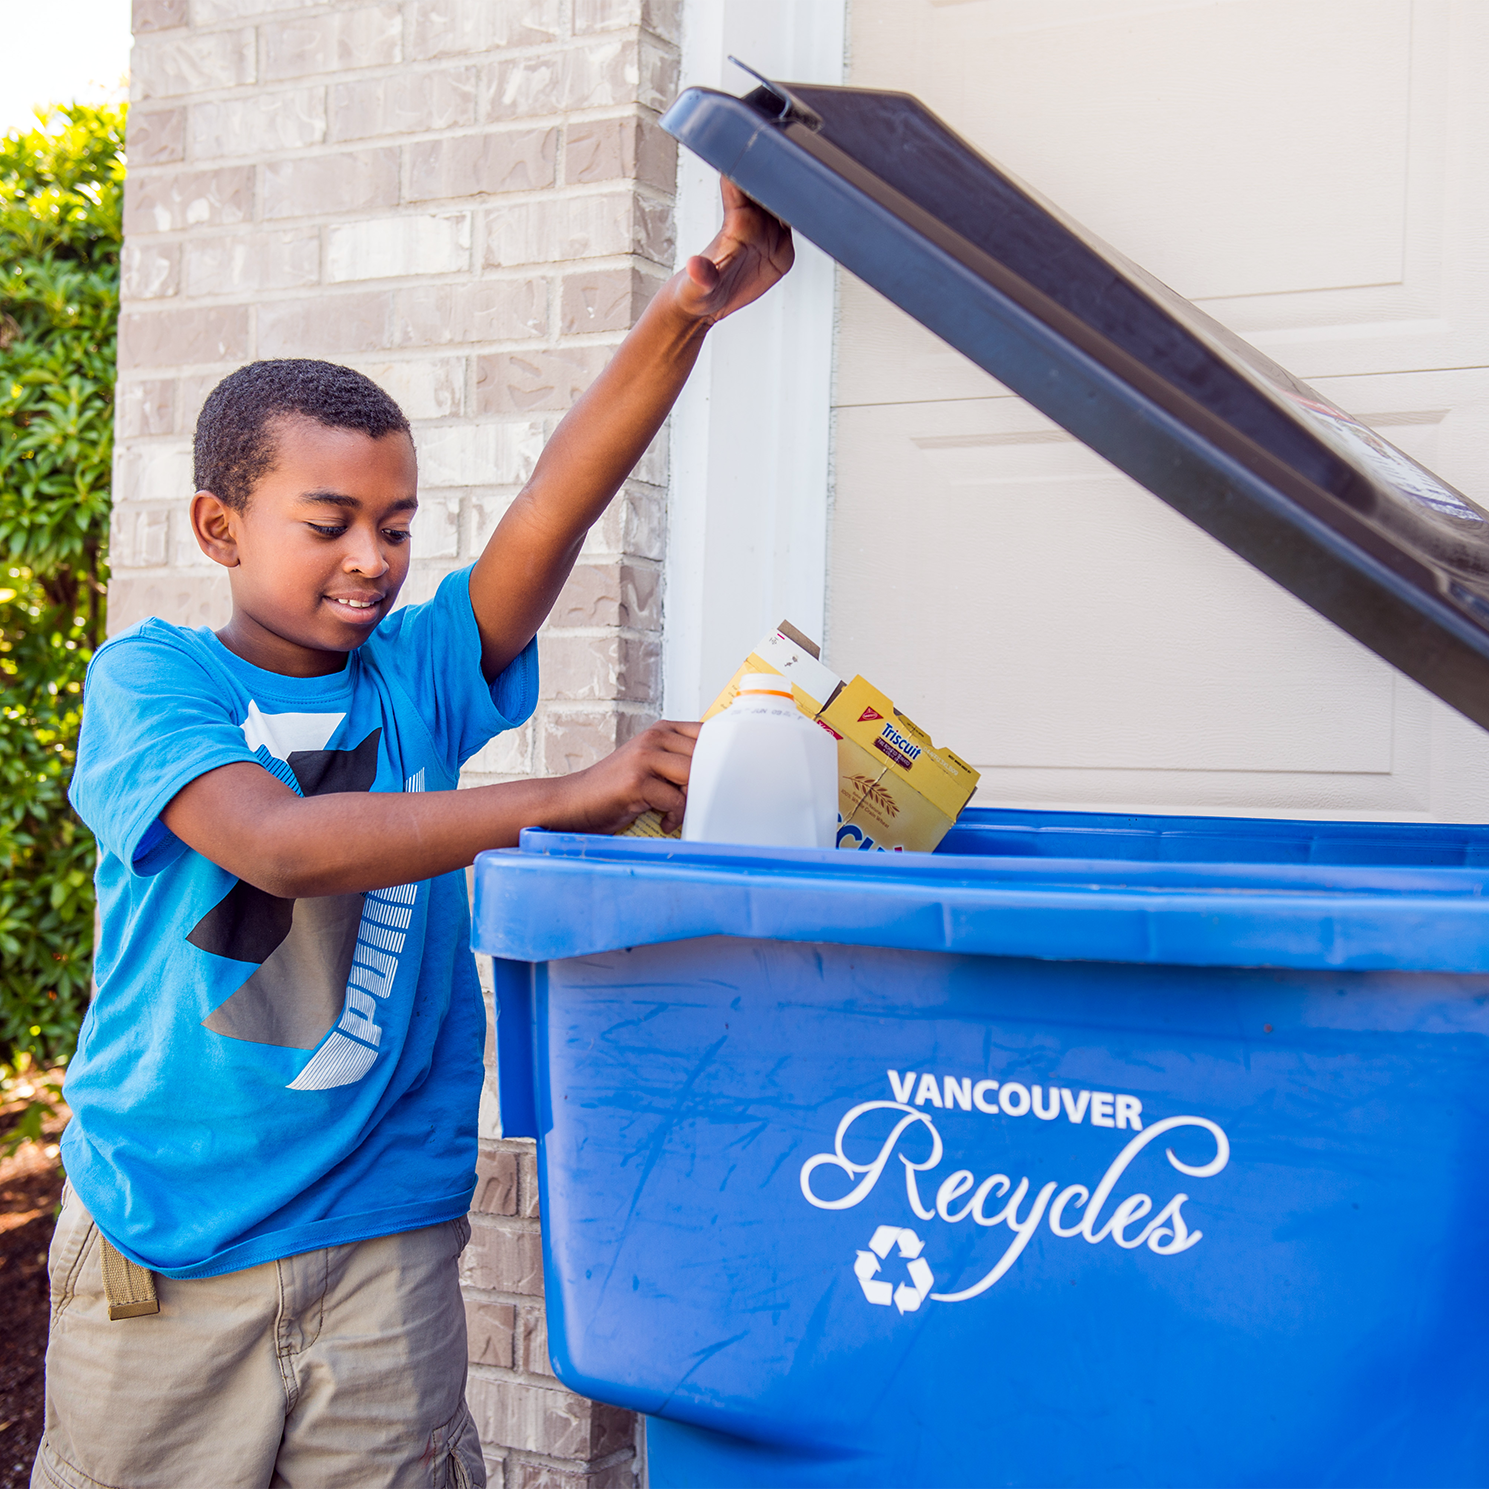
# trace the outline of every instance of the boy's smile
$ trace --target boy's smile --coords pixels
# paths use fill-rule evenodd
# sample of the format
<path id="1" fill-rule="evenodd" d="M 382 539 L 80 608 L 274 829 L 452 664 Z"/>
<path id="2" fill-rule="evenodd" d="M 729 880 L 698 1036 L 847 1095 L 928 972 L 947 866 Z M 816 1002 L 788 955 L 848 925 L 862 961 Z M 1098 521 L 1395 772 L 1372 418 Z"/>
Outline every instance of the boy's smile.
<path id="1" fill-rule="evenodd" d="M 374 439 L 354 430 L 328 427 L 302 416 L 274 420 L 275 463 L 255 484 L 245 510 L 231 509 L 210 492 L 197 493 L 191 515 L 199 544 L 208 555 L 231 570 L 234 613 L 218 636 L 231 650 L 253 664 L 288 675 L 317 676 L 341 671 L 347 653 L 361 645 L 392 607 L 409 570 L 409 524 L 417 505 L 417 466 L 411 440 L 400 432 Z"/>

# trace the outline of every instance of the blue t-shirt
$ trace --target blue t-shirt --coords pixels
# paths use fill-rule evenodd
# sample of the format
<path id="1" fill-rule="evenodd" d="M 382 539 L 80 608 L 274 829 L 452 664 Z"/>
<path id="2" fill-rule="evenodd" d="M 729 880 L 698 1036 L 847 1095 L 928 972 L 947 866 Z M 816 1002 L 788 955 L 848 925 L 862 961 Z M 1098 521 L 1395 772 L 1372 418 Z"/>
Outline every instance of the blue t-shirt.
<path id="1" fill-rule="evenodd" d="M 461 765 L 491 737 L 529 717 L 538 691 L 534 645 L 487 686 L 466 571 L 446 577 L 433 600 L 392 613 L 335 676 L 303 679 L 266 672 L 237 658 L 211 633 L 148 620 L 106 643 L 91 662 L 71 801 L 99 840 L 97 990 L 65 1083 L 73 1117 L 61 1144 L 68 1177 L 105 1234 L 130 1259 L 173 1278 L 206 1277 L 305 1251 L 429 1225 L 464 1214 L 473 1190 L 485 1017 L 470 946 L 465 873 L 368 892 L 289 900 L 266 894 L 186 847 L 159 820 L 164 808 L 189 781 L 228 762 L 257 762 L 300 793 L 453 790 Z"/>

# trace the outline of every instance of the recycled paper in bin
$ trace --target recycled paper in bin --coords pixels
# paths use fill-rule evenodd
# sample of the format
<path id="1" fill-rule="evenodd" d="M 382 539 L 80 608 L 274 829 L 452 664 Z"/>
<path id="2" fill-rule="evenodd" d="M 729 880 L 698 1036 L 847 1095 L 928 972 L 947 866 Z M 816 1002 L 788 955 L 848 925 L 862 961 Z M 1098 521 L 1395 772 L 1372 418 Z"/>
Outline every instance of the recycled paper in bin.
<path id="1" fill-rule="evenodd" d="M 476 944 L 498 960 L 503 1128 L 539 1137 L 550 1355 L 565 1384 L 646 1413 L 653 1485 L 972 1484 L 1467 1484 L 1489 1479 L 1489 1368 L 1474 1323 L 1485 1307 L 1483 1164 L 1489 1159 L 1489 829 L 972 812 L 936 856 L 787 853 L 538 833 L 478 861 Z"/>

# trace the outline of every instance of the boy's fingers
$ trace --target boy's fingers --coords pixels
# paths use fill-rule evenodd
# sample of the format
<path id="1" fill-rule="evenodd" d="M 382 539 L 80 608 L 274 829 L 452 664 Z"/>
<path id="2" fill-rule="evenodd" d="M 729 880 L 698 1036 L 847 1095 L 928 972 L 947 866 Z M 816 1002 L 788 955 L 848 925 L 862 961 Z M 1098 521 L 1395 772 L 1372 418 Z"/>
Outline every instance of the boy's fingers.
<path id="1" fill-rule="evenodd" d="M 676 725 L 664 723 L 653 727 L 655 752 L 652 765 L 665 777 L 682 785 L 686 785 L 700 725 Z"/>
<path id="2" fill-rule="evenodd" d="M 744 212 L 757 212 L 769 219 L 771 215 L 727 177 L 721 176 L 721 192 L 726 221 L 732 215 Z"/>
<path id="3" fill-rule="evenodd" d="M 667 748 L 675 749 L 690 755 L 694 749 L 701 727 L 699 723 L 663 721 L 654 728 L 661 732 L 660 737 L 665 739 Z"/>
<path id="4" fill-rule="evenodd" d="M 686 749 L 659 748 L 644 757 L 644 765 L 648 773 L 678 787 L 685 787 L 689 779 L 691 764 L 691 741 L 679 741 L 690 746 Z"/>
<path id="5" fill-rule="evenodd" d="M 663 721 L 647 731 L 648 748 L 639 762 L 646 776 L 641 789 L 648 806 L 663 814 L 663 832 L 670 832 L 681 826 L 686 805 L 686 792 L 697 735 L 701 725 Z"/>
<path id="6" fill-rule="evenodd" d="M 669 782 L 655 776 L 649 783 L 644 794 L 649 807 L 665 812 L 675 810 L 681 813 L 686 803 L 686 792 L 677 784 Z"/>
<path id="7" fill-rule="evenodd" d="M 631 748 L 643 750 L 659 749 L 691 755 L 695 746 L 700 725 L 688 723 L 676 723 L 669 721 L 662 721 L 651 726 L 633 741 Z"/>
<path id="8" fill-rule="evenodd" d="M 680 827 L 686 807 L 686 788 L 700 723 L 663 721 L 649 727 L 613 757 L 617 768 L 624 762 L 626 769 L 624 776 L 617 777 L 607 768 L 593 767 L 596 787 L 604 782 L 599 815 L 588 830 L 620 831 L 647 810 L 656 810 L 663 818 L 666 833 Z"/>
<path id="9" fill-rule="evenodd" d="M 721 194 L 726 215 L 731 212 L 748 211 L 759 213 L 761 217 L 785 234 L 790 232 L 784 222 L 755 200 L 747 195 L 737 184 L 727 177 L 721 176 Z"/>
<path id="10" fill-rule="evenodd" d="M 646 794 L 649 807 L 663 814 L 663 832 L 669 832 L 681 825 L 686 807 L 686 795 L 684 791 L 654 779 Z"/>
<path id="11" fill-rule="evenodd" d="M 684 819 L 687 801 L 686 791 L 674 787 L 668 790 L 665 802 L 660 799 L 661 793 L 658 793 L 659 798 L 654 804 L 657 810 L 662 813 L 662 832 L 669 833 L 680 828 Z"/>

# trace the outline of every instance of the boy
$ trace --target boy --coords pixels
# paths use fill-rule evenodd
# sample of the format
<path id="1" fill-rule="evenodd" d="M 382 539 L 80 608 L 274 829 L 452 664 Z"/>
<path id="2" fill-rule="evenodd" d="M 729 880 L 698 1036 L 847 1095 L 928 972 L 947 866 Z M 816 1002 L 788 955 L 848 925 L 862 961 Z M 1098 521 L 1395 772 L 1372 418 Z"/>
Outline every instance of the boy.
<path id="1" fill-rule="evenodd" d="M 485 1020 L 468 947 L 465 869 L 479 850 L 514 843 L 524 825 L 611 833 L 652 807 L 679 822 L 696 725 L 658 724 L 599 764 L 564 778 L 454 792 L 460 765 L 494 734 L 525 721 L 536 700 L 535 636 L 596 520 L 662 424 L 711 324 L 759 296 L 791 266 L 790 232 L 725 183 L 725 222 L 716 240 L 663 287 L 600 378 L 567 415 L 473 569 L 446 578 L 432 601 L 390 614 L 407 569 L 417 467 L 406 420 L 391 400 L 361 375 L 318 362 L 257 363 L 228 377 L 207 400 L 197 427 L 192 527 L 204 553 L 231 571 L 233 618 L 215 635 L 148 620 L 102 647 L 92 664 L 72 799 L 100 840 L 97 992 L 68 1075 L 67 1191 L 53 1246 L 46 1427 L 31 1483 L 59 1489 L 201 1489 L 484 1484 L 479 1442 L 464 1400 L 465 1332 L 455 1261 L 467 1237 Z"/>

